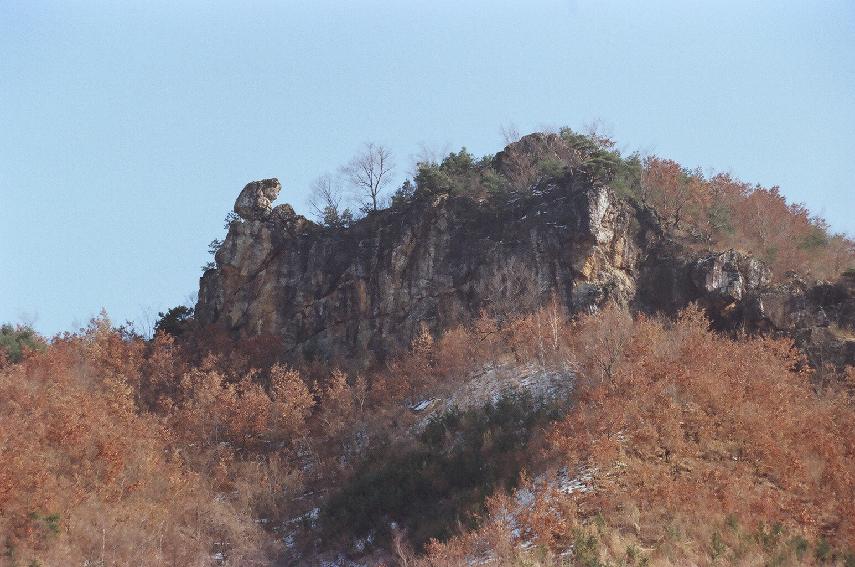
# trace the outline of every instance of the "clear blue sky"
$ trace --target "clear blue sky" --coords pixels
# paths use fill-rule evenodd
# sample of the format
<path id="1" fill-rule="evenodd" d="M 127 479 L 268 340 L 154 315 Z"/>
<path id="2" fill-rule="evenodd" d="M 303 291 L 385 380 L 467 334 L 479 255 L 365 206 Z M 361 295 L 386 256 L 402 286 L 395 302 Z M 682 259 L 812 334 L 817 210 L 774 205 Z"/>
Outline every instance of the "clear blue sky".
<path id="1" fill-rule="evenodd" d="M 852 1 L 616 2 L 582 1 L 328 1 L 160 2 L 0 0 L 0 321 L 35 320 L 35 327 L 48 335 L 84 323 L 103 306 L 117 323 L 181 303 L 195 291 L 209 241 L 224 234 L 222 220 L 245 182 L 276 175 L 284 185 L 280 200 L 303 210 L 310 180 L 346 161 L 367 140 L 385 143 L 395 152 L 401 177 L 422 143 L 435 148 L 467 146 L 475 154 L 494 153 L 503 145 L 499 126 L 513 122 L 522 131 L 602 120 L 626 150 L 640 149 L 766 185 L 780 185 L 787 196 L 826 216 L 835 230 L 855 232 L 855 5 Z"/>

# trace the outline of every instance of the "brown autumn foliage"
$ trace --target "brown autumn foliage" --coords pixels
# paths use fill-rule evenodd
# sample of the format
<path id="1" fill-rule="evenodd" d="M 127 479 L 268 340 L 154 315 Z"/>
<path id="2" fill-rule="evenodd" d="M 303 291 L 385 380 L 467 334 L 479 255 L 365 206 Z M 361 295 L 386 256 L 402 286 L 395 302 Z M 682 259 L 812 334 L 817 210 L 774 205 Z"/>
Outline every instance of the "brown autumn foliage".
<path id="1" fill-rule="evenodd" d="M 667 228 L 676 228 L 688 223 L 700 225 L 712 202 L 710 193 L 703 185 L 703 177 L 697 172 L 686 172 L 676 161 L 650 156 L 644 160 L 642 171 L 642 197 L 654 207 Z"/>
<path id="2" fill-rule="evenodd" d="M 30 356 L 19 364 L 7 366 L 0 371 L 0 561 L 4 564 L 91 564 L 188 565 L 209 563 L 215 550 L 214 542 L 228 542 L 232 555 L 249 562 L 264 557 L 268 543 L 246 513 L 219 499 L 205 476 L 187 466 L 168 424 L 158 416 L 139 412 L 134 385 L 139 377 L 141 343 L 125 340 L 102 319 L 95 322 L 85 334 L 55 340 L 44 354 Z"/>
<path id="3" fill-rule="evenodd" d="M 634 495 L 644 514 L 660 514 L 705 505 L 748 521 L 797 522 L 802 528 L 838 541 L 855 541 L 855 501 L 843 495 L 855 493 L 855 438 L 850 425 L 855 415 L 850 397 L 840 388 L 816 393 L 797 353 L 789 341 L 760 338 L 734 342 L 711 333 L 701 312 L 688 309 L 674 326 L 643 319 L 635 322 L 615 371 L 601 381 L 582 385 L 579 390 L 579 411 L 574 412 L 552 433 L 556 447 L 572 460 L 607 470 L 618 460 L 625 464 L 612 480 L 624 495 Z"/>
<path id="4" fill-rule="evenodd" d="M 225 355 L 210 354 L 217 345 L 179 344 L 164 334 L 149 342 L 112 326 L 104 313 L 80 333 L 55 338 L 43 353 L 31 352 L 17 365 L 5 360 L 0 369 L 0 564 L 206 565 L 227 559 L 230 564 L 271 564 L 281 553 L 281 544 L 261 528 L 305 511 L 294 501 L 306 483 L 299 450 L 323 416 L 336 415 L 342 429 L 350 424 L 341 395 L 343 374 L 334 372 L 321 391 L 313 393 L 299 371 L 276 364 L 257 371 L 250 366 L 258 340 L 246 345 L 230 343 L 215 335 Z M 355 409 L 366 396 L 366 382 L 360 377 L 347 389 Z M 322 442 L 338 433 L 321 428 L 314 441 Z"/>
<path id="5" fill-rule="evenodd" d="M 272 564 L 283 557 L 282 536 L 271 527 L 289 525 L 353 478 L 373 446 L 392 436 L 405 436 L 419 418 L 407 405 L 454 391 L 472 371 L 496 365 L 532 365 L 576 374 L 571 411 L 518 450 L 528 454 L 529 479 L 519 485 L 533 495 L 522 508 L 515 496 L 500 491 L 487 499 L 492 518 L 478 530 L 429 545 L 427 555 L 414 559 L 405 532 L 394 535 L 387 558 L 448 566 L 487 553 L 502 565 L 531 559 L 521 541 L 531 542 L 556 564 L 561 553 L 596 536 L 601 546 L 590 553 L 617 563 L 635 545 L 655 564 L 707 563 L 711 552 L 735 553 L 750 532 L 758 562 L 772 557 L 755 536 L 760 527 L 779 525 L 790 534 L 845 550 L 855 544 L 855 456 L 854 368 L 835 381 L 814 382 L 790 342 L 760 338 L 728 339 L 709 331 L 701 313 L 689 309 L 675 322 L 631 317 L 616 307 L 570 322 L 554 300 L 537 312 L 498 324 L 487 317 L 434 338 L 424 330 L 409 349 L 383 367 L 363 374 L 289 368 L 270 360 L 256 369 L 245 347 L 217 337 L 224 354 L 193 340 L 180 344 L 163 335 L 149 342 L 112 328 L 104 316 L 83 332 L 54 339 L 45 352 L 29 352 L 20 363 L 0 366 L 0 564 L 213 564 Z M 592 492 L 561 492 L 551 479 L 558 468 L 589 472 Z M 730 522 L 744 527 L 743 532 L 727 531 Z"/>
<path id="6" fill-rule="evenodd" d="M 778 187 L 766 188 L 745 183 L 721 173 L 706 178 L 699 170 L 689 171 L 673 160 L 650 156 L 641 163 L 641 178 L 636 196 L 655 209 L 666 228 L 677 234 L 685 234 L 689 242 L 698 246 L 740 249 L 754 253 L 768 264 L 776 278 L 783 278 L 787 272 L 796 272 L 818 279 L 833 279 L 847 269 L 855 267 L 855 242 L 842 234 L 835 234 L 821 217 L 813 216 L 804 205 L 788 203 Z"/>
<path id="7" fill-rule="evenodd" d="M 764 338 L 729 339 L 711 332 L 701 311 L 686 309 L 676 322 L 640 318 L 634 321 L 614 307 L 571 324 L 562 324 L 554 362 L 570 357 L 580 372 L 574 395 L 575 407 L 549 431 L 554 465 L 591 474 L 590 489 L 561 494 L 555 483 L 532 482 L 533 503 L 522 508 L 514 498 L 497 496 L 491 507 L 492 518 L 481 532 L 464 534 L 446 543 L 434 542 L 423 562 L 430 565 L 457 565 L 466 558 L 481 557 L 486 549 L 505 549 L 504 555 L 492 553 L 492 564 L 529 563 L 538 556 L 545 566 L 560 562 L 559 553 L 598 536 L 597 558 L 627 565 L 626 549 L 644 549 L 648 561 L 665 565 L 711 563 L 718 557 L 740 564 L 764 564 L 776 553 L 781 564 L 799 564 L 843 559 L 843 551 L 855 548 L 855 432 L 855 404 L 852 397 L 853 368 L 834 385 L 817 386 L 790 341 Z M 526 341 L 535 355 L 543 338 L 528 332 Z M 522 540 L 541 546 L 541 555 L 526 555 Z M 495 526 L 508 521 L 512 514 L 517 536 Z M 784 542 L 810 547 L 802 552 Z"/>

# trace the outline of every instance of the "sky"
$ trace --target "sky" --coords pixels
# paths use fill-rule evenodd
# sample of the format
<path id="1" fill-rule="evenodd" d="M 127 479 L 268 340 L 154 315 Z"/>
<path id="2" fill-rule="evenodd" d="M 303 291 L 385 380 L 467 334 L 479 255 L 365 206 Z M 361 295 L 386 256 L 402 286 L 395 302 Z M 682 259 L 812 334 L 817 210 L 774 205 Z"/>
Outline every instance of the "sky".
<path id="1" fill-rule="evenodd" d="M 284 187 L 279 199 L 308 214 L 306 201 L 311 180 L 344 164 L 367 140 L 383 144 L 394 152 L 398 182 L 404 179 L 423 146 L 435 152 L 465 147 L 478 156 L 503 148 L 502 126 L 514 125 L 521 133 L 566 125 L 578 129 L 597 121 L 625 150 L 654 153 L 706 171 L 729 172 L 743 180 L 781 188 L 783 194 L 827 218 L 834 230 L 855 233 L 855 1 L 610 1 L 528 0 L 521 2 L 459 0 L 163 2 L 0 0 L 0 321 L 31 323 L 46 336 L 79 328 L 104 307 L 115 323 L 133 321 L 145 332 L 160 311 L 193 300 L 211 239 L 224 237 L 223 219 L 243 185 L 252 180 L 278 176 Z"/>

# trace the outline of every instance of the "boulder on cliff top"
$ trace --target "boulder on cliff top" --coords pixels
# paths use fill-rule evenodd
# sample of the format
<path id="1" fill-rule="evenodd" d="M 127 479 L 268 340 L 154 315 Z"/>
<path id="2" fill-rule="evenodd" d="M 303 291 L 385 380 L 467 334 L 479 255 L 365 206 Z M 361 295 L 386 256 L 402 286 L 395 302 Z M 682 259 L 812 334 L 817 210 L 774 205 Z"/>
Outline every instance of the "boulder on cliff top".
<path id="1" fill-rule="evenodd" d="M 257 181 L 253 181 L 246 185 L 239 195 L 234 206 L 234 211 L 242 218 L 246 220 L 261 220 L 269 217 L 272 210 L 272 203 L 278 196 L 281 189 L 281 185 L 278 179 L 273 178 Z"/>

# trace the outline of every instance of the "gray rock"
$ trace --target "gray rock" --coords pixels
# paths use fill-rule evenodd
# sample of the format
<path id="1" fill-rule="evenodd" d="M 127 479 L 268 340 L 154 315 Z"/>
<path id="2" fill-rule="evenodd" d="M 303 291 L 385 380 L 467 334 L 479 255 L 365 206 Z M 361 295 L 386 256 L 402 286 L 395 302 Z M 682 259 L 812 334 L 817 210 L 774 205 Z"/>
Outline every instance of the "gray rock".
<path id="1" fill-rule="evenodd" d="M 691 273 L 692 280 L 696 287 L 705 295 L 711 298 L 716 298 L 727 303 L 741 302 L 747 294 L 758 291 L 768 285 L 771 280 L 771 272 L 763 263 L 752 257 L 733 250 L 711 254 L 696 261 Z"/>
<path id="2" fill-rule="evenodd" d="M 246 185 L 239 195 L 234 206 L 234 211 L 242 218 L 246 220 L 258 220 L 268 218 L 272 211 L 272 202 L 277 198 L 281 188 L 278 179 L 274 178 L 251 182 Z"/>

